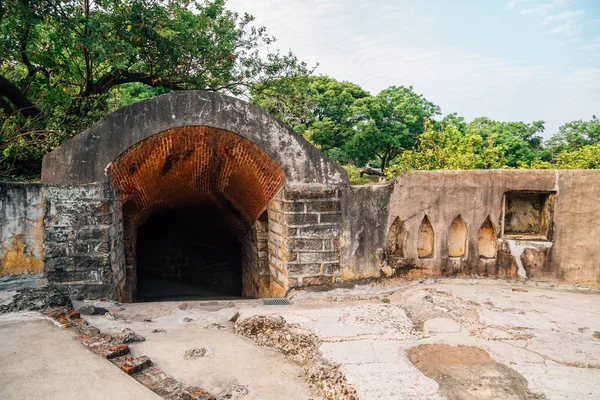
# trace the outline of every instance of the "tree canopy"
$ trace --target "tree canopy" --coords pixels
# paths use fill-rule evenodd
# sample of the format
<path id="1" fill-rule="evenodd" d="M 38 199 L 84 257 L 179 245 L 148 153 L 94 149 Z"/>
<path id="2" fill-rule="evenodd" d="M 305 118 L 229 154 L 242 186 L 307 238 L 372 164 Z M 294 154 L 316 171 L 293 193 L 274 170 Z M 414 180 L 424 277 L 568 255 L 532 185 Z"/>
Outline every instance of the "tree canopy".
<path id="1" fill-rule="evenodd" d="M 578 120 L 567 123 L 560 127 L 558 133 L 551 138 L 547 143 L 548 147 L 554 152 L 569 151 L 573 151 L 589 145 L 594 145 L 600 143 L 600 120 L 594 115 L 590 121 Z"/>
<path id="2" fill-rule="evenodd" d="M 446 125 L 436 129 L 432 122 L 427 122 L 423 134 L 419 137 L 418 145 L 415 149 L 406 151 L 402 153 L 395 164 L 386 172 L 390 178 L 406 171 L 418 169 L 423 170 L 434 170 L 441 169 L 446 170 L 485 169 L 502 168 L 506 166 L 507 146 L 498 144 L 494 136 L 490 135 L 486 138 L 471 132 L 463 133 L 453 125 Z"/>
<path id="3" fill-rule="evenodd" d="M 423 133 L 425 120 L 440 113 L 439 107 L 425 99 L 422 95 L 415 93 L 412 87 L 393 86 L 373 96 L 355 84 L 348 82 L 340 82 L 327 76 L 308 76 L 303 78 L 283 79 L 266 90 L 257 89 L 252 98 L 253 102 L 279 118 L 305 137 L 331 157 L 339 162 L 360 165 L 376 158 L 383 170 L 403 150 L 413 148 L 417 142 L 417 138 Z"/>
<path id="4" fill-rule="evenodd" d="M 332 158 L 345 165 L 354 183 L 366 183 L 369 179 L 361 178 L 357 168 L 369 161 L 375 166 L 382 168 L 389 178 L 412 169 L 480 169 L 503 168 L 599 168 L 600 122 L 595 116 L 589 121 L 574 121 L 561 126 L 558 133 L 545 143 L 542 136 L 546 126 L 543 121 L 525 122 L 521 121 L 503 122 L 481 117 L 468 122 L 455 112 L 439 118 L 442 109 L 409 87 L 393 85 L 374 96 L 351 82 L 340 82 L 328 76 L 298 76 L 279 80 L 267 89 L 252 93 L 253 102 L 284 121 Z"/>
<path id="5" fill-rule="evenodd" d="M 541 134 L 544 130 L 544 121 L 535 121 L 531 123 L 521 122 L 500 122 L 491 120 L 487 118 L 477 118 L 467 125 L 467 132 L 478 135 L 486 139 L 489 137 L 494 137 L 495 141 L 506 148 L 506 167 L 530 167 L 535 160 L 550 161 L 550 153 L 542 147 L 543 141 Z"/>
<path id="6" fill-rule="evenodd" d="M 356 123 L 354 133 L 348 145 L 348 152 L 355 155 L 354 159 L 364 162 L 377 157 L 382 170 L 386 168 L 392 160 L 404 151 L 414 148 L 418 141 L 419 136 L 424 132 L 425 124 L 432 116 L 440 114 L 440 108 L 426 99 L 422 95 L 415 93 L 412 87 L 393 86 L 380 92 L 377 96 L 365 98 L 358 101 L 353 110 Z"/>
<path id="7" fill-rule="evenodd" d="M 2 138 L 0 163 L 4 174 L 38 174 L 43 154 L 121 105 L 172 90 L 203 89 L 222 91 L 237 95 L 247 94 L 253 85 L 267 86 L 272 79 L 311 72 L 292 53 L 266 52 L 265 48 L 276 40 L 267 34 L 265 28 L 254 26 L 252 17 L 247 14 L 241 15 L 226 8 L 224 0 L 185 1 L 179 0 L 5 0 L 0 3 L 0 103 L 0 119 Z"/>
<path id="8" fill-rule="evenodd" d="M 252 101 L 290 126 L 331 157 L 342 164 L 348 163 L 354 155 L 349 152 L 347 147 L 354 134 L 357 123 L 356 105 L 359 100 L 369 98 L 370 94 L 357 85 L 347 82 L 339 82 L 334 79 L 323 76 L 306 76 L 281 79 L 267 88 L 257 84 L 252 93 Z"/>

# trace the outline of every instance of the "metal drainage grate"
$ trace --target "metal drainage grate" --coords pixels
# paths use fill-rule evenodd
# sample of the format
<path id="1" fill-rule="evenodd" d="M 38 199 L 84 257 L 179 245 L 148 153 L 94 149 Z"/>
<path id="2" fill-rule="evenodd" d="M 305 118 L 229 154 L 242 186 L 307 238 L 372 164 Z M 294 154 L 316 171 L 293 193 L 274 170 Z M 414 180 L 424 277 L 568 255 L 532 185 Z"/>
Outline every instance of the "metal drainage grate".
<path id="1" fill-rule="evenodd" d="M 263 304 L 266 305 L 290 305 L 292 304 L 289 299 L 285 298 L 274 298 L 270 299 L 263 299 Z"/>

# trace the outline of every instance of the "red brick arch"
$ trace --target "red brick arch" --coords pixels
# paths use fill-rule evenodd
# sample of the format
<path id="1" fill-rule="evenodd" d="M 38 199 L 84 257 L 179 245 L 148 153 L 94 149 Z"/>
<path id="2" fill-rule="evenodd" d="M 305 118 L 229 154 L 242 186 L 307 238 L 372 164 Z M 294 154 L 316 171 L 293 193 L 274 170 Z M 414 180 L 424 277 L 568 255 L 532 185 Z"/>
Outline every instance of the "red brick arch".
<path id="1" fill-rule="evenodd" d="M 151 216 L 165 210 L 195 206 L 203 206 L 212 208 L 223 217 L 223 222 L 227 230 L 241 241 L 265 209 L 268 203 L 284 185 L 285 174 L 279 165 L 255 144 L 240 136 L 224 130 L 201 126 L 191 126 L 170 129 L 149 138 L 131 147 L 108 166 L 108 175 L 124 207 L 124 232 L 127 275 L 124 289 L 116 294 L 122 300 L 134 300 L 136 291 L 136 233 L 139 226 Z"/>
<path id="2" fill-rule="evenodd" d="M 154 213 L 167 209 L 198 205 L 211 205 L 224 209 L 231 218 L 228 222 L 233 235 L 242 236 L 263 212 L 268 202 L 283 185 L 285 176 L 280 166 L 255 144 L 233 133 L 209 127 L 195 126 L 170 129 L 153 136 L 133 146 L 115 160 L 108 168 L 109 176 L 123 203 L 133 201 L 137 210 L 146 213 Z"/>

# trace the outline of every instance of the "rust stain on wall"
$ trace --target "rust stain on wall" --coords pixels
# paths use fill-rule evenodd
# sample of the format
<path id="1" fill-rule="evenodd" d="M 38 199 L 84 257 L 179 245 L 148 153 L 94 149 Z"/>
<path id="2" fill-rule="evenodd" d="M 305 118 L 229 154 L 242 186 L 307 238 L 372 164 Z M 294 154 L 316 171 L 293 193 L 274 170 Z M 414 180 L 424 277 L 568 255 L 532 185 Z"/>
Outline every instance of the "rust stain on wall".
<path id="1" fill-rule="evenodd" d="M 42 260 L 35 256 L 30 248 L 26 245 L 24 234 L 14 234 L 12 238 L 10 245 L 4 248 L 2 252 L 3 254 L 2 262 L 0 268 L 0 276 L 18 275 L 25 274 L 38 274 L 43 272 L 44 266 Z M 36 231 L 35 236 L 36 241 L 42 247 L 42 236 Z"/>

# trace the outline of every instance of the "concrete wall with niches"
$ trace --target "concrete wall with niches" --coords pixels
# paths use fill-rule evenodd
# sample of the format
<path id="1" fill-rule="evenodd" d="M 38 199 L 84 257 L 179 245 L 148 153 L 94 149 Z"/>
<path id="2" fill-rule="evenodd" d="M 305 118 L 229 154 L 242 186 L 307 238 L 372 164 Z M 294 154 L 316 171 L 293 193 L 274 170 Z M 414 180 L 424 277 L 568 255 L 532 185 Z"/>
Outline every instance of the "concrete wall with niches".
<path id="1" fill-rule="evenodd" d="M 344 207 L 344 221 L 342 257 L 343 275 L 351 279 L 397 275 L 408 277 L 447 276 L 483 276 L 541 280 L 595 286 L 600 286 L 600 170 L 578 171 L 533 170 L 493 170 L 489 171 L 416 171 L 405 174 L 391 182 L 369 189 L 350 187 Z M 466 247 L 462 256 L 450 257 L 449 248 L 451 225 L 459 215 L 467 228 Z M 480 250 L 480 237 L 485 231 L 480 229 L 488 217 L 494 228 L 497 252 L 494 257 L 484 257 Z M 431 223 L 433 230 L 433 253 L 426 257 L 418 257 L 419 231 L 425 217 Z M 389 233 L 396 218 L 403 223 L 403 252 L 389 250 Z M 402 254 L 399 258 L 391 253 Z"/>

